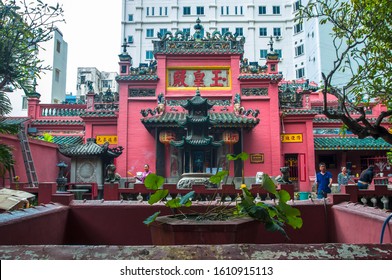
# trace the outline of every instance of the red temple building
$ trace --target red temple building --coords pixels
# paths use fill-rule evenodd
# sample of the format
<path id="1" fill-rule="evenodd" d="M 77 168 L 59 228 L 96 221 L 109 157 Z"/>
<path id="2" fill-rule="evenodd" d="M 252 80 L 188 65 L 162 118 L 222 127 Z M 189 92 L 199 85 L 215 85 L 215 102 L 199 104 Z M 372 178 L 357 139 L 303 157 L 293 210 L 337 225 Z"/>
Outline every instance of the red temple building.
<path id="1" fill-rule="evenodd" d="M 70 164 L 70 181 L 94 180 L 102 190 L 106 166 L 114 161 L 119 175 L 124 178 L 136 174 L 146 163 L 150 165 L 152 171 L 167 178 L 167 182 L 177 183 L 183 173 L 212 173 L 228 167 L 225 154 L 246 152 L 251 155 L 249 161 L 236 163 L 231 166 L 230 176 L 241 177 L 241 165 L 244 164 L 246 183 L 254 183 L 256 172 L 263 172 L 273 176 L 280 174 L 280 166 L 290 167 L 290 177 L 297 190 L 310 191 L 318 162 L 323 161 L 336 178 L 341 166 L 348 166 L 354 176 L 370 164 L 386 162 L 386 153 L 392 146 L 382 140 L 360 139 L 348 133 L 344 137 L 338 133 L 343 123 L 327 119 L 322 113 L 323 97 L 316 84 L 306 80 L 286 81 L 279 72 L 279 59 L 273 48 L 272 39 L 265 65 L 243 59 L 244 38 L 217 32 L 201 37 L 202 26 L 198 20 L 192 37 L 180 32 L 166 34 L 153 43 L 155 60 L 147 64 L 132 65 L 132 58 L 128 55 L 125 44 L 119 58 L 120 73 L 117 79 L 120 93 L 87 93 L 87 104 L 40 104 L 39 93 L 29 97 L 28 118 L 7 118 L 8 122 L 21 123 L 24 134 L 38 138 L 46 132 L 54 136 L 55 145 L 30 138 L 32 160 L 39 181 L 55 181 L 58 171 L 48 172 L 47 165 L 54 166 L 61 160 Z M 20 181 L 35 181 L 27 178 L 22 156 L 24 152 L 15 136 L 4 136 L 4 141 L 14 146 L 16 163 L 14 174 L 20 176 Z M 97 163 L 97 153 L 92 149 L 88 139 L 96 139 L 95 148 L 102 152 L 102 146 L 107 142 L 107 149 L 115 149 L 116 156 L 103 158 Z M 369 114 L 378 115 L 384 106 L 369 104 Z M 328 106 L 338 106 L 337 99 L 331 95 Z M 42 149 L 46 151 L 45 161 L 40 160 Z M 83 169 L 84 176 L 75 175 Z M 95 168 L 100 170 L 92 177 Z M 122 153 L 117 150 L 121 145 Z M 60 145 L 59 153 L 56 144 Z"/>

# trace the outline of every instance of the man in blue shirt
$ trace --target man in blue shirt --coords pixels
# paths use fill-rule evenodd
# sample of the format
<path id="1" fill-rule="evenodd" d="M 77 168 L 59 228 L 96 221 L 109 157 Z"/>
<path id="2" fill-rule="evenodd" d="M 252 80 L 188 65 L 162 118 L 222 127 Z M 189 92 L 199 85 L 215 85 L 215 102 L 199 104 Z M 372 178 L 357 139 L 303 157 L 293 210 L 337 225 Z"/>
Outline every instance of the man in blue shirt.
<path id="1" fill-rule="evenodd" d="M 326 171 L 326 167 L 325 163 L 321 162 L 319 165 L 320 173 L 319 171 L 316 175 L 316 180 L 318 188 L 317 189 L 317 198 L 320 199 L 327 197 L 327 193 L 331 193 L 332 178 L 332 174 L 328 171 Z"/>

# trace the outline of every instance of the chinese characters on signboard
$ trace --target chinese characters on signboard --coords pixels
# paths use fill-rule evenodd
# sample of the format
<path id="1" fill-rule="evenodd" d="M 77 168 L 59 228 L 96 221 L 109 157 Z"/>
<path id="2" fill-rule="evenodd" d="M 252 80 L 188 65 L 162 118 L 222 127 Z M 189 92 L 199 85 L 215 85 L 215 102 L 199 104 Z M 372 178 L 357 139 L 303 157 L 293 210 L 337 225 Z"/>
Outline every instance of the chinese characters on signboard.
<path id="1" fill-rule="evenodd" d="M 107 142 L 110 144 L 117 144 L 118 137 L 115 135 L 98 135 L 100 136 L 96 136 L 96 143 L 99 144 L 103 144 Z"/>
<path id="2" fill-rule="evenodd" d="M 169 87 L 177 88 L 196 87 L 230 87 L 229 78 L 229 70 L 227 69 L 172 69 L 168 69 L 168 83 Z"/>
<path id="3" fill-rule="evenodd" d="M 300 134 L 281 134 L 281 142 L 286 143 L 302 143 L 303 141 L 303 137 L 302 133 L 298 133 Z"/>
<path id="4" fill-rule="evenodd" d="M 251 164 L 260 163 L 264 163 L 264 154 L 262 153 L 253 153 L 255 154 L 250 154 L 250 162 Z"/>

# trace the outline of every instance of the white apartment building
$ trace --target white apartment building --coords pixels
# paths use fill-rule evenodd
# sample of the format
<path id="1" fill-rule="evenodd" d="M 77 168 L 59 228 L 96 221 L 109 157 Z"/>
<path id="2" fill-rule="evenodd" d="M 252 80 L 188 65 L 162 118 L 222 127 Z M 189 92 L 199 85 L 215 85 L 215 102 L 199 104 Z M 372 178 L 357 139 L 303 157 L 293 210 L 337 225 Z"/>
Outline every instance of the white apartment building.
<path id="1" fill-rule="evenodd" d="M 158 33 L 183 31 L 193 34 L 196 19 L 200 18 L 205 34 L 217 31 L 224 33 L 228 31 L 246 37 L 244 58 L 264 64 L 265 58 L 269 47 L 268 45 L 271 35 L 274 39 L 274 49 L 279 53 L 281 60 L 279 68 L 286 80 L 305 78 L 318 83 L 321 79 L 321 72 L 328 70 L 333 61 L 333 49 L 328 28 L 321 28 L 316 20 L 307 21 L 302 24 L 295 22 L 295 15 L 301 3 L 305 5 L 309 0 L 201 0 L 197 1 L 189 0 L 122 0 L 122 37 L 126 39 L 129 45 L 128 50 L 133 59 L 133 66 L 150 61 L 153 57 L 152 51 L 153 47 L 151 41 L 157 38 Z"/>
<path id="2" fill-rule="evenodd" d="M 78 67 L 77 72 L 77 85 L 76 100 L 85 100 L 85 97 L 89 90 L 88 82 L 91 82 L 91 85 L 95 93 L 106 92 L 109 88 L 111 92 L 118 92 L 118 85 L 114 78 L 119 74 L 116 72 L 108 72 L 100 71 L 94 67 Z"/>
<path id="3" fill-rule="evenodd" d="M 42 72 L 39 78 L 36 79 L 37 86 L 35 91 L 41 94 L 41 103 L 60 103 L 64 101 L 66 93 L 67 65 L 68 46 L 67 42 L 63 40 L 63 35 L 59 29 L 54 29 L 52 36 L 52 39 L 42 44 L 41 45 L 38 56 L 43 62 L 43 66 L 50 66 L 52 70 Z M 13 110 L 9 116 L 27 116 L 27 98 L 24 91 L 20 89 L 16 89 L 8 94 L 12 103 Z"/>

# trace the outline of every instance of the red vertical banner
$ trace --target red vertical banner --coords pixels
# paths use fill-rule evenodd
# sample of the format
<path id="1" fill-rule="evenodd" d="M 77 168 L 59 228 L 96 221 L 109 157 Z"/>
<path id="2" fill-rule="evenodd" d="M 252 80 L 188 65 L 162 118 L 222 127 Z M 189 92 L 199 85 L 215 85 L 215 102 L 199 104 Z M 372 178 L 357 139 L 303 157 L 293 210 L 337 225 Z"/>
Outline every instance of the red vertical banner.
<path id="1" fill-rule="evenodd" d="M 299 154 L 299 181 L 304 182 L 306 181 L 306 159 L 305 154 Z"/>

